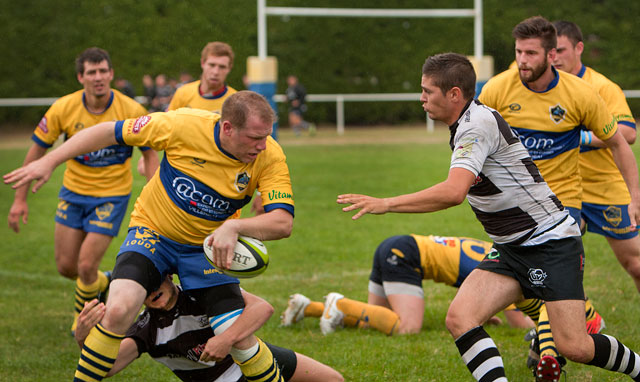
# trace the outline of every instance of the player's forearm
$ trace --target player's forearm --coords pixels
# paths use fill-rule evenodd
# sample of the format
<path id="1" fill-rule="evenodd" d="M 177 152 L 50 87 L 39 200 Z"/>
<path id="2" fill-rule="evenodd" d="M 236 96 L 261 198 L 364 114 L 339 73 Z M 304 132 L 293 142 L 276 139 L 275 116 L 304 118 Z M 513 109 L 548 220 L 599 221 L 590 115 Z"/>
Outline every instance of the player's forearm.
<path id="1" fill-rule="evenodd" d="M 144 159 L 145 171 L 145 176 L 148 182 L 152 178 L 159 166 L 159 161 L 157 152 L 152 149 L 146 150 L 142 153 Z"/>
<path id="2" fill-rule="evenodd" d="M 115 137 L 115 122 L 104 122 L 80 131 L 58 148 L 47 155 L 48 160 L 57 166 L 66 161 L 79 155 L 89 153 L 117 143 Z"/>
<path id="3" fill-rule="evenodd" d="M 277 209 L 270 212 L 251 217 L 231 220 L 224 224 L 232 224 L 236 225 L 236 231 L 238 234 L 256 238 L 262 240 L 276 240 L 288 237 L 291 233 L 293 225 L 293 216 L 288 212 L 282 209 Z"/>
<path id="4" fill-rule="evenodd" d="M 232 325 L 216 337 L 223 337 L 227 343 L 234 344 L 250 336 L 263 326 L 273 313 L 275 309 L 269 303 L 262 299 L 247 293 L 243 292 L 246 304 L 242 314 L 238 318 Z"/>
<path id="5" fill-rule="evenodd" d="M 41 158 L 46 154 L 47 148 L 42 147 L 37 144 L 33 144 L 27 153 L 23 162 L 23 167 L 30 163 Z M 30 182 L 20 187 L 15 190 L 14 199 L 16 201 L 26 201 L 30 184 Z"/>
<path id="6" fill-rule="evenodd" d="M 433 212 L 449 208 L 460 204 L 464 201 L 466 194 L 452 188 L 445 181 L 426 189 L 411 194 L 401 195 L 394 197 L 385 199 L 388 207 L 388 212 L 413 213 L 420 213 Z"/>
<path id="7" fill-rule="evenodd" d="M 623 144 L 619 144 L 614 147 L 610 147 L 612 150 L 614 160 L 624 179 L 631 196 L 634 201 L 640 201 L 640 190 L 638 174 L 638 169 L 635 157 L 629 145 L 624 142 Z"/>

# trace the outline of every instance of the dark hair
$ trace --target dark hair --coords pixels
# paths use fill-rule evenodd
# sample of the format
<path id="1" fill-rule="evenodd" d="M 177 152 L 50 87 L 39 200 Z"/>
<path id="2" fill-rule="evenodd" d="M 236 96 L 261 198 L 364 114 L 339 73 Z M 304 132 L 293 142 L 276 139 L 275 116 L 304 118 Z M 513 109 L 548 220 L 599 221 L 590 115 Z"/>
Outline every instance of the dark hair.
<path id="1" fill-rule="evenodd" d="M 556 30 L 553 24 L 541 16 L 535 16 L 526 19 L 515 26 L 512 32 L 513 37 L 517 40 L 537 38 L 541 40 L 542 47 L 545 49 L 545 53 L 549 52 L 551 49 L 555 49 L 557 45 L 557 39 Z"/>
<path id="2" fill-rule="evenodd" d="M 112 69 L 111 59 L 107 51 L 97 47 L 91 47 L 82 52 L 76 59 L 76 72 L 79 74 L 84 74 L 84 66 L 85 62 L 97 64 L 103 61 L 107 61 L 109 69 Z"/>
<path id="3" fill-rule="evenodd" d="M 250 115 L 255 115 L 262 121 L 272 124 L 276 121 L 276 117 L 275 113 L 264 96 L 254 92 L 245 90 L 237 92 L 228 97 L 223 103 L 221 111 L 221 121 L 228 120 L 236 129 L 243 129 Z"/>
<path id="4" fill-rule="evenodd" d="M 476 74 L 472 64 L 465 56 L 455 53 L 442 53 L 427 58 L 422 68 L 422 74 L 431 78 L 436 86 L 440 88 L 443 93 L 445 93 L 454 87 L 460 88 L 465 99 L 468 100 L 474 97 L 475 93 L 476 79 Z"/>
<path id="5" fill-rule="evenodd" d="M 557 36 L 566 36 L 571 42 L 574 47 L 577 43 L 583 41 L 583 36 L 580 27 L 576 24 L 569 21 L 560 20 L 553 22 L 553 24 L 557 31 Z"/>

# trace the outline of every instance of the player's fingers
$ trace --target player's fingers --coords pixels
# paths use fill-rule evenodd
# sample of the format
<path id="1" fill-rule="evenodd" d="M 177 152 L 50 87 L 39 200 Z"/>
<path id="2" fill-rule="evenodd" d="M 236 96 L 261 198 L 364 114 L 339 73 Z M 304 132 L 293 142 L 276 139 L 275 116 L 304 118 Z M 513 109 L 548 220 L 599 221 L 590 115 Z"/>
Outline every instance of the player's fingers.
<path id="1" fill-rule="evenodd" d="M 32 192 L 35 193 L 43 186 L 46 181 L 45 177 L 37 181 L 32 189 Z"/>

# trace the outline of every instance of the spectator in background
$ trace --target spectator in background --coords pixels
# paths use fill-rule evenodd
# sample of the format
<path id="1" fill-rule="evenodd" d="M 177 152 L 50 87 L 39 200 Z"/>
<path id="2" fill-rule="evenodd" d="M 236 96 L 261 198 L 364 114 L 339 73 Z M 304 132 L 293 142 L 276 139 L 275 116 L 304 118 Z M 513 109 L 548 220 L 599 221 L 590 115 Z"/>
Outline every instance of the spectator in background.
<path id="1" fill-rule="evenodd" d="M 133 99 L 135 99 L 135 90 L 132 85 L 129 81 L 121 77 L 118 77 L 115 82 L 115 85 L 118 90 L 127 96 Z"/>
<path id="2" fill-rule="evenodd" d="M 179 81 L 177 85 L 176 89 L 179 88 L 184 85 L 193 81 L 193 77 L 192 76 L 189 72 L 184 71 L 180 73 L 179 77 Z"/>
<path id="3" fill-rule="evenodd" d="M 148 107 L 152 104 L 152 100 L 155 98 L 156 94 L 155 84 L 152 76 L 148 74 L 144 74 L 142 80 L 144 92 L 144 95 L 147 99 L 145 103 Z M 156 111 L 151 109 L 150 109 L 150 111 Z"/>
<path id="4" fill-rule="evenodd" d="M 168 107 L 175 90 L 168 82 L 167 78 L 165 74 L 158 74 L 155 79 L 155 92 L 156 92 L 153 105 L 158 107 L 160 111 L 166 111 Z"/>
<path id="5" fill-rule="evenodd" d="M 308 130 L 310 135 L 315 134 L 315 126 L 304 120 L 303 115 L 307 111 L 306 100 L 306 90 L 302 84 L 300 84 L 298 78 L 293 75 L 288 75 L 287 80 L 288 87 L 286 90 L 286 94 L 289 104 L 289 123 L 295 134 L 297 136 L 301 135 L 301 130 Z"/>

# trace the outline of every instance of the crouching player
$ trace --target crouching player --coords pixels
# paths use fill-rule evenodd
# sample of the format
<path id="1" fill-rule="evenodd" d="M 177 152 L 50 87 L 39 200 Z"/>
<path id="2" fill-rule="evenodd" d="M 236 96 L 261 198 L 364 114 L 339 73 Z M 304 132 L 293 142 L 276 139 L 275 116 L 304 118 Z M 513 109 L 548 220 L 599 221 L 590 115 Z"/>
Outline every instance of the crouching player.
<path id="1" fill-rule="evenodd" d="M 431 280 L 458 288 L 468 275 L 490 251 L 492 247 L 492 243 L 471 238 L 412 235 L 401 235 L 387 238 L 376 248 L 369 284 L 368 303 L 352 300 L 334 292 L 327 295 L 324 303 L 312 301 L 304 295 L 297 293 L 290 297 L 287 308 L 281 317 L 282 326 L 288 326 L 307 317 L 320 317 L 320 327 L 324 334 L 332 333 L 339 326 L 357 327 L 368 326 L 389 335 L 418 333 L 422 327 L 425 304 L 422 280 Z M 503 312 L 510 326 L 520 328 L 532 328 L 537 322 L 543 302 L 536 299 L 527 299 L 509 307 Z M 602 320 L 593 307 L 591 301 L 587 300 L 587 315 L 588 325 Z M 499 323 L 498 317 L 493 317 L 488 323 Z M 526 313 L 531 319 L 524 316 L 522 312 Z"/>
<path id="2" fill-rule="evenodd" d="M 242 290 L 242 294 L 246 305 L 243 312 L 234 323 L 221 335 L 215 336 L 208 323 L 206 313 L 195 300 L 167 277 L 157 290 L 151 293 L 145 300 L 146 308 L 130 328 L 120 346 L 114 366 L 106 376 L 109 377 L 124 369 L 143 353 L 148 353 L 155 360 L 171 369 L 174 374 L 183 381 L 230 382 L 245 381 L 241 371 L 228 354 L 232 344 L 239 338 L 249 336 L 266 322 L 273 312 L 273 307 L 263 299 Z M 304 355 L 271 344 L 267 344 L 274 356 L 285 380 L 295 382 L 343 382 L 341 374 L 329 367 Z M 89 332 L 104 316 L 105 306 L 96 299 L 86 304 L 79 317 L 75 337 L 81 348 Z M 200 357 L 205 348 L 216 353 L 216 361 L 203 362 Z"/>

